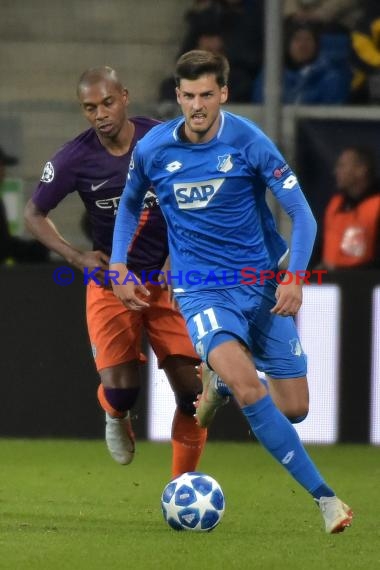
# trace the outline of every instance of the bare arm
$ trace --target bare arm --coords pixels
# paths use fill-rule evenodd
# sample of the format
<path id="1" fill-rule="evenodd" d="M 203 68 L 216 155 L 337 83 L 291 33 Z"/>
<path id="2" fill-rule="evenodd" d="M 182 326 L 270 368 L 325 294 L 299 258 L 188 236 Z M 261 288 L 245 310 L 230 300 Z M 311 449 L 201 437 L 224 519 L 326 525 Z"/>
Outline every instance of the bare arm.
<path id="1" fill-rule="evenodd" d="M 97 267 L 101 270 L 98 277 L 101 281 L 101 275 L 108 267 L 109 257 L 104 253 L 100 251 L 81 251 L 77 249 L 64 239 L 48 216 L 37 207 L 32 200 L 29 200 L 25 208 L 24 216 L 27 229 L 42 243 L 48 248 L 62 256 L 67 262 L 82 271 L 86 268 L 91 271 Z"/>

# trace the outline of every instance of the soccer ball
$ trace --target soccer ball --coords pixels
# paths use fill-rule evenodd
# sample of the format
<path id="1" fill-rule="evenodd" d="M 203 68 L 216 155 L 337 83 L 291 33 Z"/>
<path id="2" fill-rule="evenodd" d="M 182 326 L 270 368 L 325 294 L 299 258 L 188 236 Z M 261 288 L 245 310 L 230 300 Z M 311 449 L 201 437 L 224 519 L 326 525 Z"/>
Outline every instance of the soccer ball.
<path id="1" fill-rule="evenodd" d="M 216 527 L 222 519 L 225 508 L 225 500 L 223 492 L 217 481 L 210 476 L 206 474 L 198 472 L 187 472 L 169 482 L 164 489 L 161 498 L 161 504 L 163 515 L 169 526 L 176 530 L 210 531 Z"/>

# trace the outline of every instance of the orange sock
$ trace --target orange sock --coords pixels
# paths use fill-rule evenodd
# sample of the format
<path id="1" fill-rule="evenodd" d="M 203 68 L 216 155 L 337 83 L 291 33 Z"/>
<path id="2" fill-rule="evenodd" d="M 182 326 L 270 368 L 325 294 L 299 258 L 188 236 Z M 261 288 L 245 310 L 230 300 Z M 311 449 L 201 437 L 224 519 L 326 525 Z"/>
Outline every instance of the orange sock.
<path id="1" fill-rule="evenodd" d="M 100 384 L 98 388 L 97 394 L 98 400 L 100 404 L 104 411 L 108 413 L 113 417 L 117 417 L 121 418 L 125 416 L 125 412 L 120 412 L 116 410 L 110 405 L 105 396 L 104 392 L 104 388 L 102 384 Z"/>
<path id="2" fill-rule="evenodd" d="M 196 469 L 207 439 L 207 429 L 199 427 L 192 416 L 186 415 L 177 408 L 173 418 L 172 427 L 172 476 L 176 477 L 188 471 L 195 471 Z"/>

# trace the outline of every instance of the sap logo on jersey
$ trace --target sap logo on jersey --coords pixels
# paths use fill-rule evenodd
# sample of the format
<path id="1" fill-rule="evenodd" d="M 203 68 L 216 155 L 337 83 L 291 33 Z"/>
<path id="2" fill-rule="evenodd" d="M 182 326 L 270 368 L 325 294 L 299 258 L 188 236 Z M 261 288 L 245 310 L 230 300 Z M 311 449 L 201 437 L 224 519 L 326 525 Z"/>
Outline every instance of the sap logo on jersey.
<path id="1" fill-rule="evenodd" d="M 225 180 L 223 177 L 219 179 L 213 179 L 205 181 L 182 183 L 174 184 L 173 186 L 174 192 L 179 209 L 192 209 L 203 208 L 207 206 L 211 200 L 219 190 Z"/>

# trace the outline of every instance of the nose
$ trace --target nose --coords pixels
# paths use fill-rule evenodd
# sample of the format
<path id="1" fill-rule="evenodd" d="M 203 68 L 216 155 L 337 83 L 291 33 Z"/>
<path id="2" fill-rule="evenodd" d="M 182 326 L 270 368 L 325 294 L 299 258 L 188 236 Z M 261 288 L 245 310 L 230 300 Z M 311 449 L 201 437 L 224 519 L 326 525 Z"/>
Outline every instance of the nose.
<path id="1" fill-rule="evenodd" d="M 98 105 L 96 111 L 96 120 L 99 121 L 103 120 L 107 115 L 107 111 L 105 106 L 103 105 Z"/>
<path id="2" fill-rule="evenodd" d="M 203 108 L 203 104 L 202 100 L 200 96 L 195 96 L 193 100 L 193 107 L 195 111 L 198 111 L 202 109 Z"/>

